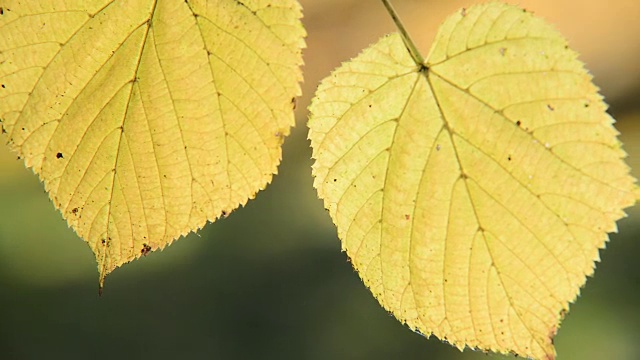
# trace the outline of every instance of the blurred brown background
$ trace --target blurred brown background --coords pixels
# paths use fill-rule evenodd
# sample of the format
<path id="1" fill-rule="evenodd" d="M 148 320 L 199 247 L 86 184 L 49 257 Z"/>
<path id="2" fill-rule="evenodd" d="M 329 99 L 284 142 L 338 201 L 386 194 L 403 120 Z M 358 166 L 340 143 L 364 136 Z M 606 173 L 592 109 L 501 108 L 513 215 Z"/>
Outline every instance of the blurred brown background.
<path id="1" fill-rule="evenodd" d="M 298 126 L 284 144 L 284 161 L 272 184 L 245 208 L 160 252 L 128 265 L 108 277 L 104 296 L 97 297 L 97 271 L 91 251 L 65 224 L 48 199 L 37 179 L 5 148 L 0 146 L 0 359 L 138 358 L 299 359 L 487 359 L 483 353 L 457 350 L 434 339 L 427 340 L 404 327 L 378 305 L 346 260 L 329 218 L 312 187 L 310 151 L 306 139 L 306 108 L 318 82 L 340 64 L 395 28 L 378 0 L 302 0 L 308 37 L 305 55 L 305 81 L 297 112 Z M 581 1 L 559 0 L 529 0 L 516 2 L 555 24 L 588 66 L 610 105 L 636 177 L 640 176 L 640 60 L 640 0 Z M 613 234 L 596 272 L 563 323 L 556 340 L 559 359 L 640 359 L 640 266 L 635 265 L 640 252 L 640 210 L 636 206 L 619 225 L 620 234 Z M 396 7 L 423 53 L 427 53 L 436 29 L 448 14 L 475 3 L 471 1 L 395 0 Z"/>

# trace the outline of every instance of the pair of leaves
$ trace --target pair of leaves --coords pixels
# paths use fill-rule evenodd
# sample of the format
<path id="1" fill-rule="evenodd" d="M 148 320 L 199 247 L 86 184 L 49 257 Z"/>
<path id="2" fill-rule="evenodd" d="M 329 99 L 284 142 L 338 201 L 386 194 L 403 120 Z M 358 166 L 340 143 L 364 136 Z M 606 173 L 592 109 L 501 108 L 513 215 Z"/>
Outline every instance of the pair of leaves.
<path id="1" fill-rule="evenodd" d="M 383 306 L 417 332 L 433 334 L 456 345 L 541 358 L 555 357 L 552 341 L 562 316 L 578 293 L 624 208 L 634 204 L 634 184 L 605 106 L 585 69 L 560 35 L 543 21 L 518 8 L 490 3 L 456 13 L 443 24 L 425 63 L 416 63 L 399 34 L 386 37 L 322 81 L 310 108 L 309 135 L 313 147 L 315 186 L 334 220 L 346 251 L 363 280 Z M 304 32 L 296 0 L 96 1 L 3 2 L 0 12 L 0 78 L 2 82 L 0 112 L 10 145 L 43 180 L 50 197 L 76 232 L 88 242 L 98 259 L 101 287 L 105 276 L 122 264 L 155 250 L 244 204 L 269 182 L 281 158 L 280 144 L 293 124 L 293 99 L 298 95 Z"/>

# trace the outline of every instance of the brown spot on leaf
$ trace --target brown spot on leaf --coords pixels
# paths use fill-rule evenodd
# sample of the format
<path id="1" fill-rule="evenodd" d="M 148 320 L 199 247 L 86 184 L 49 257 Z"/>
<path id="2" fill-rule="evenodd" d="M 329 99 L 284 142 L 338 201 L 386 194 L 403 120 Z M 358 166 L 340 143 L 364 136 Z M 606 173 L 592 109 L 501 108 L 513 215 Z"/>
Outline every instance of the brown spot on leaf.
<path id="1" fill-rule="evenodd" d="M 143 243 L 143 246 L 141 250 L 141 254 L 144 256 L 146 256 L 151 250 L 151 246 L 145 243 Z"/>
<path id="2" fill-rule="evenodd" d="M 550 330 L 548 334 L 548 337 L 551 344 L 554 344 L 554 339 L 557 333 L 557 327 L 555 324 Z"/>
<path id="3" fill-rule="evenodd" d="M 56 155 L 57 160 L 58 159 L 60 159 L 64 158 L 63 154 L 60 152 L 59 151 Z"/>

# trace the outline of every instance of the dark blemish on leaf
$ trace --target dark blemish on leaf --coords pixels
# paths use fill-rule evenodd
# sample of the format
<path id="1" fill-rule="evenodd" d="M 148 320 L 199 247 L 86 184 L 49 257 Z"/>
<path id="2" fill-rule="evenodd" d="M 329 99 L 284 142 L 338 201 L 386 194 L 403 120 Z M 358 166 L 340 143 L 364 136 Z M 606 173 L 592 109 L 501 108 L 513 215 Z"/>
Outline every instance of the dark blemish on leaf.
<path id="1" fill-rule="evenodd" d="M 58 159 L 60 159 L 64 158 L 63 154 L 60 152 L 59 151 L 56 155 L 57 160 Z"/>
<path id="2" fill-rule="evenodd" d="M 587 108 L 591 105 L 589 103 L 585 103 L 584 106 L 586 108 Z"/>
<path id="3" fill-rule="evenodd" d="M 555 109 L 551 104 L 547 104 L 547 108 L 551 111 L 554 111 Z"/>
<path id="4" fill-rule="evenodd" d="M 405 219 L 406 220 L 410 220 L 411 218 L 410 214 L 406 214 L 404 215 Z"/>
<path id="5" fill-rule="evenodd" d="M 4 15 L 4 8 L 2 7 L 0 7 L 0 15 Z"/>
<path id="6" fill-rule="evenodd" d="M 557 332 L 557 328 L 558 327 L 554 326 L 550 329 L 548 336 L 552 345 L 554 345 L 554 339 Z"/>
<path id="7" fill-rule="evenodd" d="M 221 212 L 221 216 L 223 217 L 227 217 L 228 216 L 228 212 L 226 210 L 222 210 Z"/>
<path id="8" fill-rule="evenodd" d="M 151 247 L 148 244 L 144 243 L 143 242 L 143 246 L 141 250 L 141 254 L 144 256 L 145 256 L 151 251 Z"/>
<path id="9" fill-rule="evenodd" d="M 513 160 L 512 159 L 511 155 L 508 155 L 508 159 L 507 157 L 508 161 L 509 161 Z"/>
<path id="10" fill-rule="evenodd" d="M 333 182 L 337 182 L 337 178 L 335 178 L 334 177 Z"/>
<path id="11" fill-rule="evenodd" d="M 519 119 L 517 122 L 516 120 L 516 124 L 519 128 L 520 127 L 522 123 L 521 122 Z"/>
<path id="12" fill-rule="evenodd" d="M 76 215 L 78 212 L 78 208 L 73 208 L 71 212 L 72 212 L 72 214 Z"/>
<path id="13" fill-rule="evenodd" d="M 291 100 L 292 109 L 295 110 L 297 106 L 297 100 L 294 96 Z"/>
<path id="14" fill-rule="evenodd" d="M 2 84 L 1 86 L 3 89 L 6 88 L 5 84 Z"/>
<path id="15" fill-rule="evenodd" d="M 567 309 L 562 309 L 559 314 L 561 320 L 564 319 L 567 313 Z"/>
<path id="16" fill-rule="evenodd" d="M 369 104 L 368 107 L 371 108 L 372 106 L 372 104 Z"/>
<path id="17" fill-rule="evenodd" d="M 499 49 L 499 54 L 500 52 L 501 56 L 505 56 L 506 50 L 507 49 L 503 47 Z"/>

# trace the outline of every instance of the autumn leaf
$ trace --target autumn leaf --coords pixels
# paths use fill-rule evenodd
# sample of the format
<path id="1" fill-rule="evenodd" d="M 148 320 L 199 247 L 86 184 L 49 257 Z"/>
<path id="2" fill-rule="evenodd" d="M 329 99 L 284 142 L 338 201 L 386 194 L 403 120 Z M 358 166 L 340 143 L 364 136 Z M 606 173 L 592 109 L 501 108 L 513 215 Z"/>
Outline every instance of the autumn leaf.
<path id="1" fill-rule="evenodd" d="M 635 182 L 622 158 L 626 157 L 598 90 L 565 39 L 544 21 L 516 7 L 493 3 L 460 10 L 444 22 L 424 63 L 417 63 L 399 33 L 387 36 L 339 68 L 321 83 L 310 107 L 309 136 L 313 150 L 315 185 L 337 228 L 342 245 L 358 273 L 380 303 L 411 329 L 446 340 L 461 349 L 467 347 L 541 359 L 554 359 L 553 339 L 563 316 L 593 270 L 610 232 L 616 231 L 616 221 L 624 216 L 623 209 L 635 204 Z"/>
<path id="2" fill-rule="evenodd" d="M 101 287 L 105 276 L 120 265 L 160 248 L 243 205 L 269 183 L 281 159 L 281 144 L 293 124 L 293 100 L 299 93 L 301 54 L 305 33 L 300 22 L 301 12 L 298 1 L 172 0 L 11 1 L 3 1 L 0 19 L 0 117 L 10 145 L 40 177 L 51 198 L 72 228 L 87 242 L 97 257 Z"/>

